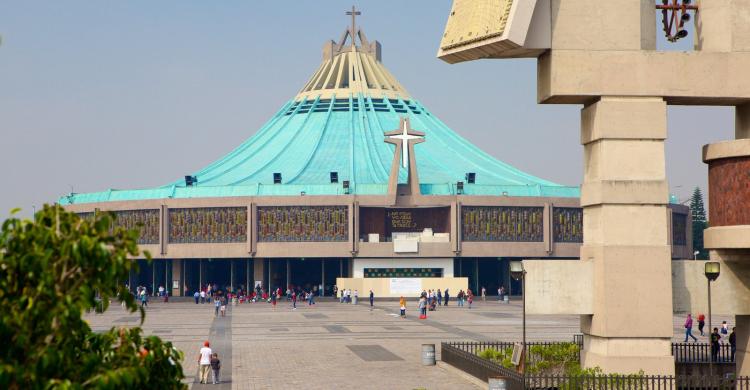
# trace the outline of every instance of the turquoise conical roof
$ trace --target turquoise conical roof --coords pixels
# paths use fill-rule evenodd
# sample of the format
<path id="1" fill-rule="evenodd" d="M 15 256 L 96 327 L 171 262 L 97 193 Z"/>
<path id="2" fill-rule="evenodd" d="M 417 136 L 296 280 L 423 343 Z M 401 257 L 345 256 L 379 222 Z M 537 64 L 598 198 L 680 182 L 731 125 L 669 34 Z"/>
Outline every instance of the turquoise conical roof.
<path id="1" fill-rule="evenodd" d="M 383 195 L 387 193 L 390 167 L 394 156 L 394 146 L 384 142 L 384 133 L 399 128 L 400 117 L 408 117 L 413 129 L 425 133 L 425 142 L 415 146 L 421 193 L 425 195 L 456 195 L 456 182 L 465 181 L 466 173 L 475 173 L 475 184 L 464 183 L 463 195 L 546 196 L 579 197 L 579 188 L 562 186 L 523 172 L 491 156 L 453 131 L 410 94 L 383 65 L 380 59 L 380 43 L 367 41 L 361 30 L 354 34 L 348 29 L 340 43 L 330 41 L 324 48 L 323 62 L 298 94 L 287 102 L 259 131 L 230 153 L 192 174 L 198 183 L 188 187 L 183 178 L 159 188 L 135 190 L 114 190 L 85 194 L 73 194 L 60 199 L 62 204 L 149 199 L 271 195 L 333 195 L 345 193 L 341 183 L 346 180 L 350 182 L 349 193 L 365 195 Z M 399 182 L 407 182 L 407 169 L 401 167 Z M 337 172 L 339 183 L 331 183 L 331 172 Z M 281 184 L 274 184 L 274 173 L 281 173 Z M 359 46 L 353 38 L 349 46 L 344 43 L 353 35 L 360 39 Z"/>

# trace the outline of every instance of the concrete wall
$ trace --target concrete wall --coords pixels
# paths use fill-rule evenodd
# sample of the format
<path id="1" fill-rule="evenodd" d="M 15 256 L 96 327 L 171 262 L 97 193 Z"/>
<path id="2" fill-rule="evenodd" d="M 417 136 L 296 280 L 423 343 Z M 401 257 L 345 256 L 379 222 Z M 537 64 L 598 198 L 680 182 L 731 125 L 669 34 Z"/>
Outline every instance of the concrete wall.
<path id="1" fill-rule="evenodd" d="M 409 299 L 413 299 L 417 297 L 422 290 L 435 290 L 440 289 L 442 292 L 449 288 L 451 297 L 455 297 L 459 290 L 468 290 L 468 278 L 464 277 L 451 277 L 449 278 L 412 278 L 418 280 L 421 290 L 415 291 L 411 294 L 405 293 L 397 293 L 391 292 L 390 286 L 391 278 L 337 278 L 336 284 L 340 289 L 346 289 L 357 290 L 361 300 L 367 300 L 371 288 L 374 293 L 376 298 L 381 297 L 387 297 L 396 298 L 403 296 Z"/>

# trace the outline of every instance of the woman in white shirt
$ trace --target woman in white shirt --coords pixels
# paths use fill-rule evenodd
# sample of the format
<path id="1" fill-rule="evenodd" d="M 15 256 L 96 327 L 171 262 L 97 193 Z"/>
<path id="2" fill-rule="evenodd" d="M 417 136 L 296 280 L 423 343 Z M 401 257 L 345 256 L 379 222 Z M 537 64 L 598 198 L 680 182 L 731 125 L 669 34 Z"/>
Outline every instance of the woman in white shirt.
<path id="1" fill-rule="evenodd" d="M 211 356 L 213 352 L 210 347 L 209 341 L 205 341 L 203 346 L 200 350 L 198 361 L 200 369 L 200 384 L 207 384 L 208 379 L 211 368 Z"/>

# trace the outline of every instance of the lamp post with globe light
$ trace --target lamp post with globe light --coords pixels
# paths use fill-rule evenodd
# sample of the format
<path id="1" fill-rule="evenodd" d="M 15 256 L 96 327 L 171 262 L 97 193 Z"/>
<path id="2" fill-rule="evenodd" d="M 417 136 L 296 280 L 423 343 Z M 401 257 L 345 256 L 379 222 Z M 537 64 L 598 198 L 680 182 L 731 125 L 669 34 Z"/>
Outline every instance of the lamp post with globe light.
<path id="1" fill-rule="evenodd" d="M 521 365 L 525 383 L 526 338 L 526 294 L 525 277 L 526 273 L 522 261 L 510 261 L 510 274 L 516 281 L 520 280 L 522 284 L 522 355 L 522 361 Z"/>
<path id="2" fill-rule="evenodd" d="M 711 356 L 709 360 L 709 375 L 712 376 L 713 374 L 713 335 L 712 318 L 711 295 L 711 282 L 716 280 L 720 274 L 720 263 L 716 262 L 706 262 L 704 266 L 704 273 L 707 279 L 708 285 L 708 310 L 709 338 L 710 342 Z"/>

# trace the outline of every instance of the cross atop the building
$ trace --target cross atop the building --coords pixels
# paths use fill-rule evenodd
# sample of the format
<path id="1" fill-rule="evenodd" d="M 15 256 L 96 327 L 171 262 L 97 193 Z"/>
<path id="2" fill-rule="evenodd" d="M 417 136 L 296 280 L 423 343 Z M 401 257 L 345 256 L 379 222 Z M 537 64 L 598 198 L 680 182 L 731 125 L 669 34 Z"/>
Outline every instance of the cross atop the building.
<path id="1" fill-rule="evenodd" d="M 412 129 L 408 118 L 402 118 L 400 124 L 400 129 L 386 133 L 386 142 L 397 145 L 397 152 L 399 145 L 401 150 L 401 165 L 405 168 L 407 168 L 409 163 L 409 149 L 413 148 L 413 144 L 419 143 L 424 141 L 424 133 Z M 409 140 L 417 140 L 411 143 L 410 144 Z"/>
<path id="2" fill-rule="evenodd" d="M 353 40 L 356 33 L 356 16 L 357 16 L 361 15 L 361 11 L 357 11 L 354 5 L 351 10 L 352 11 L 348 11 L 347 10 L 346 15 L 350 15 L 352 19 L 351 24 L 351 31 L 350 33 Z"/>

